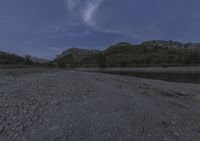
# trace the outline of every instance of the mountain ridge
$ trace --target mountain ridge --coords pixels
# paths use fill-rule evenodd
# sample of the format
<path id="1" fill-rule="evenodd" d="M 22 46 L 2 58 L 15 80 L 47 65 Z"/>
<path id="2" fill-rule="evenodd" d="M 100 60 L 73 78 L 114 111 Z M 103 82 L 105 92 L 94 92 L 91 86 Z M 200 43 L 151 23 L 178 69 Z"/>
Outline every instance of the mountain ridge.
<path id="1" fill-rule="evenodd" d="M 57 58 L 56 61 L 68 64 L 78 64 L 78 66 L 91 65 L 93 64 L 95 67 L 98 63 L 98 55 L 103 54 L 106 58 L 108 62 L 108 67 L 119 67 L 145 65 L 143 66 L 154 65 L 176 65 L 174 64 L 181 65 L 196 64 L 200 64 L 200 44 L 198 43 L 184 43 L 172 41 L 157 40 L 153 40 L 151 41 L 144 42 L 140 44 L 134 44 L 126 42 L 120 42 L 114 45 L 110 45 L 107 49 L 94 52 L 92 50 L 75 48 L 71 48 L 63 52 L 60 58 Z M 58 61 L 61 60 L 63 61 Z"/>
<path id="2" fill-rule="evenodd" d="M 116 44 L 111 45 L 107 48 L 103 50 L 90 49 L 74 48 L 70 48 L 57 55 L 57 57 L 52 61 L 40 58 L 28 56 L 21 56 L 14 54 L 0 51 L 0 64 L 26 64 L 27 62 L 31 63 L 43 63 L 61 64 L 61 66 L 85 67 L 97 67 L 101 58 L 107 64 L 102 66 L 115 67 L 121 67 L 144 66 L 157 66 L 166 65 L 168 66 L 173 65 L 177 66 L 178 65 L 193 65 L 200 64 L 200 43 L 184 43 L 173 41 L 156 40 L 148 41 L 139 44 L 134 44 L 126 42 L 120 42 Z"/>

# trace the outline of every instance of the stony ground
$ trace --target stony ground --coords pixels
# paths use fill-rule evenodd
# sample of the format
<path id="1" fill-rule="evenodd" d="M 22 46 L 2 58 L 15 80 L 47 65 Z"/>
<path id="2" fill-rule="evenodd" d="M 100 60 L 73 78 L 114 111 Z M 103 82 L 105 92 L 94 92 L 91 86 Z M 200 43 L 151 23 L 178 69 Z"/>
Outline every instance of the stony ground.
<path id="1" fill-rule="evenodd" d="M 175 83 L 142 79 L 130 77 L 74 71 L 64 70 L 24 69 L 26 70 L 0 70 L 0 141 L 200 141 L 200 85 Z"/>
<path id="2" fill-rule="evenodd" d="M 117 71 L 117 72 L 121 71 L 125 71 L 128 72 L 126 71 L 137 72 L 157 72 L 161 73 L 159 72 L 168 73 L 200 73 L 200 66 L 188 66 L 186 67 L 132 67 L 128 68 L 130 67 L 120 68 L 107 68 L 103 69 L 103 71 L 108 72 L 113 72 Z M 75 70 L 89 71 L 93 72 L 98 71 L 102 71 L 102 69 L 96 68 L 79 68 Z"/>

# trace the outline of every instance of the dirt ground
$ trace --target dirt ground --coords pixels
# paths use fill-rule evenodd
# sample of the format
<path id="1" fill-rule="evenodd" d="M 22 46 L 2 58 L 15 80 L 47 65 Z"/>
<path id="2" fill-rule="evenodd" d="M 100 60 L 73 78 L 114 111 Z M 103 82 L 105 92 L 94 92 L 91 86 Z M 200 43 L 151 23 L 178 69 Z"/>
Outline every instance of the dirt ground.
<path id="1" fill-rule="evenodd" d="M 143 79 L 131 77 L 75 71 L 54 69 L 19 69 L 5 70 L 0 70 L 0 141 L 200 141 L 200 85 L 196 84 L 186 84 Z"/>

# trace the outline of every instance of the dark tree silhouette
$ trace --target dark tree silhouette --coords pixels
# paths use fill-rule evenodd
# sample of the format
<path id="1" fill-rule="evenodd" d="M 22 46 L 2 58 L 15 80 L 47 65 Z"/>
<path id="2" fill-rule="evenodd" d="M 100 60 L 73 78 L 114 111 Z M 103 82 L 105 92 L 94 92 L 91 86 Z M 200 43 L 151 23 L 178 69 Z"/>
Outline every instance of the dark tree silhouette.
<path id="1" fill-rule="evenodd" d="M 29 65 L 32 64 L 31 57 L 30 55 L 26 55 L 25 58 L 25 64 Z"/>
<path id="2" fill-rule="evenodd" d="M 97 62 L 99 67 L 102 68 L 106 68 L 108 64 L 107 59 L 105 55 L 101 53 L 102 54 L 99 54 L 98 58 L 98 62 Z"/>

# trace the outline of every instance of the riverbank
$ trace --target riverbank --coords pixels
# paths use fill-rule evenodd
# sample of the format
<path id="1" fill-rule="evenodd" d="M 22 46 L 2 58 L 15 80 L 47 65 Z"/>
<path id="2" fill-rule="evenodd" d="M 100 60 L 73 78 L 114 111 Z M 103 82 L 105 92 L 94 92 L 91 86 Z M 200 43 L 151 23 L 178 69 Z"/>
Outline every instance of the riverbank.
<path id="1" fill-rule="evenodd" d="M 171 141 L 175 140 L 186 141 L 190 140 L 199 141 L 200 137 L 200 113 L 199 109 L 200 105 L 200 85 L 196 84 L 185 84 L 143 79 L 131 77 L 96 73 L 55 69 L 54 70 L 48 69 L 18 69 L 17 71 L 13 69 L 11 70 L 0 70 L 0 140 L 13 140 L 17 141 L 26 140 L 63 140 L 75 141 L 79 140 L 98 141 L 115 141 L 122 140 L 126 141 L 130 140 L 139 141 L 143 140 L 152 141 L 160 141 L 162 140 Z"/>
<path id="2" fill-rule="evenodd" d="M 87 71 L 96 72 L 104 70 L 102 71 L 106 72 L 111 72 L 118 71 L 116 72 L 124 71 L 129 72 L 127 71 L 134 72 L 151 72 L 168 73 L 200 73 L 200 66 L 192 66 L 188 67 L 139 67 L 123 68 L 106 68 L 102 69 L 96 68 L 79 68 L 74 70 Z"/>

